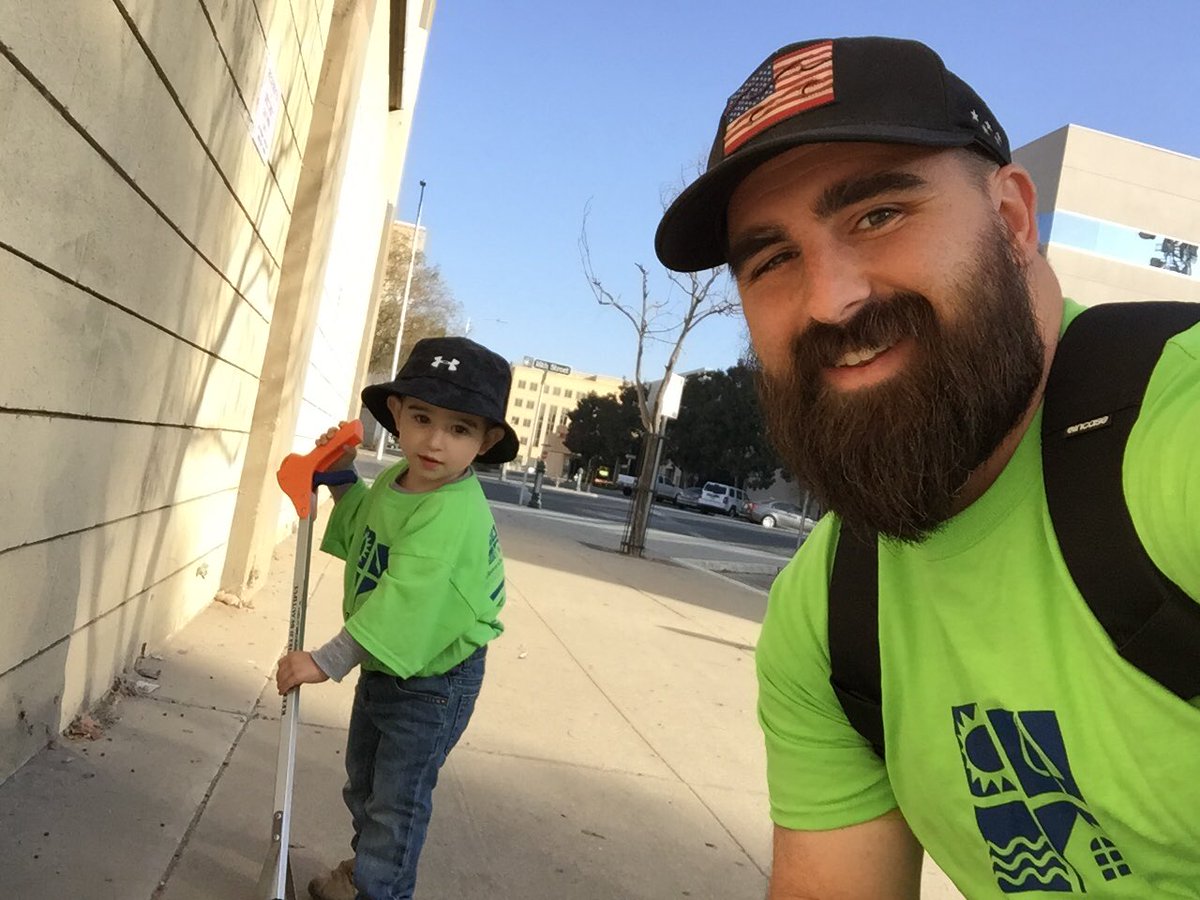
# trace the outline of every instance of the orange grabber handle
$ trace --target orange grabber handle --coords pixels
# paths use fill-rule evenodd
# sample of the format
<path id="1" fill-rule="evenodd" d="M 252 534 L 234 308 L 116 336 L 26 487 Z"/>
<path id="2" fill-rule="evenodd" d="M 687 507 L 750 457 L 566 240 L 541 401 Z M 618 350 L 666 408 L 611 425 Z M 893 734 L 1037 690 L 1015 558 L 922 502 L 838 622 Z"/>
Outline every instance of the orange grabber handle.
<path id="1" fill-rule="evenodd" d="M 343 424 L 330 441 L 305 455 L 291 454 L 284 459 L 277 473 L 277 479 L 282 489 L 292 502 L 300 518 L 304 519 L 309 516 L 311 499 L 318 482 L 317 475 L 342 456 L 345 449 L 361 444 L 363 437 L 363 427 L 360 419 Z M 346 475 L 345 479 L 335 479 L 341 483 L 350 483 L 357 478 L 352 471 L 332 475 Z M 319 483 L 331 483 L 332 478 L 319 479 Z"/>

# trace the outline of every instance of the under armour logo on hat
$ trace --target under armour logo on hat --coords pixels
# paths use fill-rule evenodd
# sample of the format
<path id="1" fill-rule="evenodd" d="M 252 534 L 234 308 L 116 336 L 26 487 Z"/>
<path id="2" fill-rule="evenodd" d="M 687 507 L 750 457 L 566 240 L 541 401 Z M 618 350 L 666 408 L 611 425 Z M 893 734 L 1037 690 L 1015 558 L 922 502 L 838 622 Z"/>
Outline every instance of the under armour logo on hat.
<path id="1" fill-rule="evenodd" d="M 433 359 L 430 366 L 436 369 L 442 365 L 446 365 L 450 371 L 456 371 L 460 362 L 458 359 L 445 360 L 440 354 Z"/>

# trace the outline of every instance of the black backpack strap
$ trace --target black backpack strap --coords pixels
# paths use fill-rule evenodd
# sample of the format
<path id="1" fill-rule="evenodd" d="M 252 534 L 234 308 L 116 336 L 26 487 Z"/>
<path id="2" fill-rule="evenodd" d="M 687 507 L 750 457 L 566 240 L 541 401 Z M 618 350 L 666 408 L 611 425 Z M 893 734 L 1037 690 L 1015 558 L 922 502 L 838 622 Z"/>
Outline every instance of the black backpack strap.
<path id="1" fill-rule="evenodd" d="M 828 591 L 828 639 L 831 669 L 830 682 L 850 724 L 869 742 L 880 758 L 884 758 L 884 739 L 881 697 L 881 676 L 878 619 L 878 549 L 875 535 L 866 540 L 842 523 L 838 539 Z"/>
<path id="2" fill-rule="evenodd" d="M 1069 325 L 1056 351 L 1047 386 L 1042 426 L 1044 478 L 1050 516 L 1066 566 L 1076 586 L 1124 659 L 1184 699 L 1200 696 L 1200 604 L 1162 574 L 1144 550 L 1129 514 L 1122 487 L 1122 467 L 1128 435 L 1138 416 L 1147 383 L 1168 339 L 1200 321 L 1200 304 L 1161 302 L 1103 304 L 1084 311 Z"/>

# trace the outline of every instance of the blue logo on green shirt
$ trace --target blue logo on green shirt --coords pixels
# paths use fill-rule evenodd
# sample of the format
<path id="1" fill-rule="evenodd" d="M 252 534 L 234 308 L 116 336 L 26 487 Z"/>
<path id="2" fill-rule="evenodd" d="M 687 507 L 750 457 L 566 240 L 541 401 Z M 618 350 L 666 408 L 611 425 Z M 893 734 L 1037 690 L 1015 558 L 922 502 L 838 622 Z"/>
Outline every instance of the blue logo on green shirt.
<path id="1" fill-rule="evenodd" d="M 1049 892 L 1088 893 L 1088 885 L 1130 876 L 1130 867 L 1089 808 L 1071 770 L 1061 730 L 1054 711 L 980 710 L 976 703 L 952 708 L 953 721 L 977 821 L 999 886 L 1004 893 Z"/>
<path id="2" fill-rule="evenodd" d="M 362 546 L 356 566 L 356 584 L 355 597 L 370 591 L 377 586 L 379 578 L 388 567 L 389 550 L 388 545 L 379 544 L 376 533 L 368 526 L 364 531 Z"/>
<path id="3" fill-rule="evenodd" d="M 499 540 L 497 528 L 493 525 L 489 535 L 488 562 L 489 566 L 495 562 L 499 554 Z"/>

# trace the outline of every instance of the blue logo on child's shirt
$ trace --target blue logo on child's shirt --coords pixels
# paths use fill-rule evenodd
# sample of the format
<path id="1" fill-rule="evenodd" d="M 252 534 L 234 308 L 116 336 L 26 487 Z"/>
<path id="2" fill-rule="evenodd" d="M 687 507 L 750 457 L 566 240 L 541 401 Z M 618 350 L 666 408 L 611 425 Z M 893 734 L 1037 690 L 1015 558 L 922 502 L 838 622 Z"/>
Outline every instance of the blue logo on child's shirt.
<path id="1" fill-rule="evenodd" d="M 1130 876 L 1130 866 L 1089 809 L 1072 773 L 1060 727 L 1053 711 L 980 710 L 975 703 L 952 708 L 954 725 L 976 817 L 1000 889 L 1006 893 L 1037 891 L 1088 893 L 1088 885 Z"/>
<path id="2" fill-rule="evenodd" d="M 388 567 L 389 550 L 388 546 L 379 543 L 375 532 L 367 526 L 364 531 L 362 546 L 356 568 L 356 585 L 355 596 L 371 591 L 377 586 L 379 578 Z"/>

